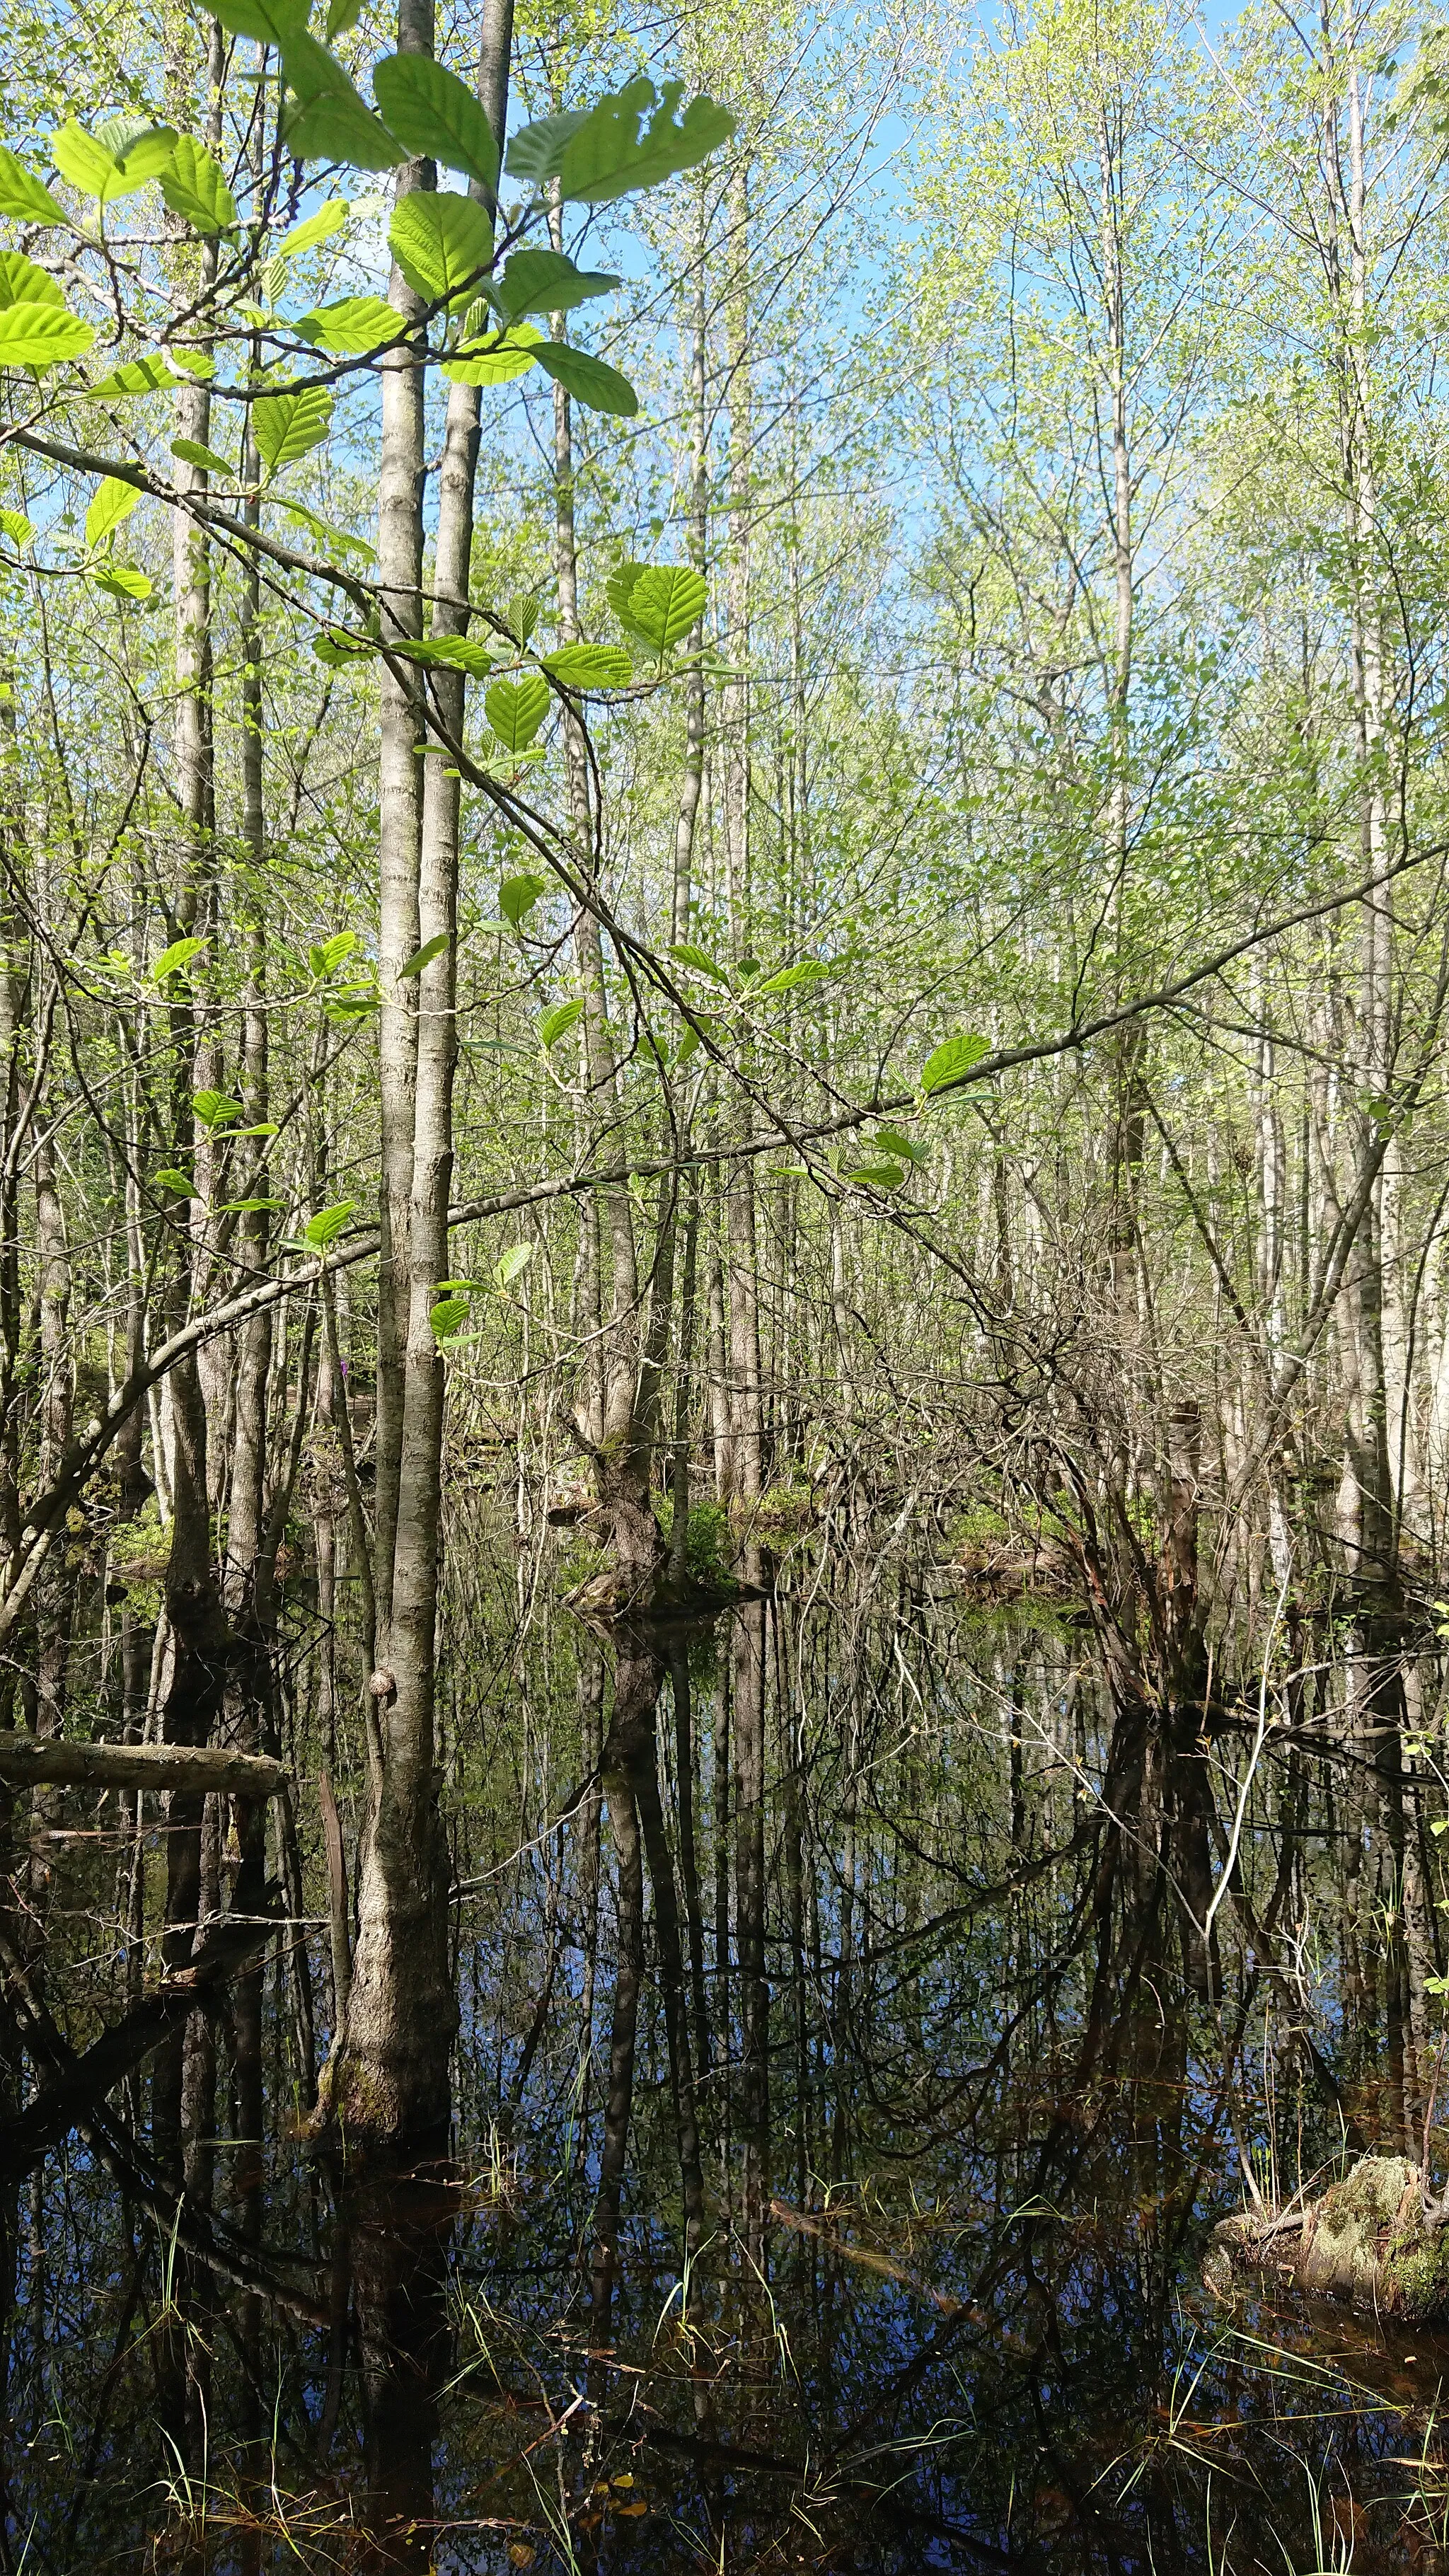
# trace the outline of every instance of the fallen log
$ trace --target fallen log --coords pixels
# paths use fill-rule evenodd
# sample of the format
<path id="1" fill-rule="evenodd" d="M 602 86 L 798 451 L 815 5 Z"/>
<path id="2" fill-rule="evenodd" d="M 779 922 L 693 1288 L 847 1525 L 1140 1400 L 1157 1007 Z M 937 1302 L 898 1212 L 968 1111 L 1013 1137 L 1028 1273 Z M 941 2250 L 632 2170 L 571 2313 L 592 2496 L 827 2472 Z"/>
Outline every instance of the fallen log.
<path id="1" fill-rule="evenodd" d="M 85 1788 L 217 1791 L 253 1797 L 277 1795 L 287 1778 L 284 1765 L 274 1758 L 221 1748 L 145 1744 L 105 1745 L 36 1738 L 24 1733 L 0 1732 L 0 1781 L 16 1785 L 72 1785 Z"/>
<path id="2" fill-rule="evenodd" d="M 1281 2213 L 1245 2211 L 1217 2225 L 1203 2267 L 1204 2284 L 1216 2298 L 1241 2296 L 1250 2275 L 1266 2276 L 1286 2288 L 1344 2301 L 1357 2308 L 1416 2324 L 1449 2320 L 1449 2227 L 1440 2208 L 1428 2201 L 1420 2166 L 1399 2155 L 1366 2155 L 1303 2209 Z"/>

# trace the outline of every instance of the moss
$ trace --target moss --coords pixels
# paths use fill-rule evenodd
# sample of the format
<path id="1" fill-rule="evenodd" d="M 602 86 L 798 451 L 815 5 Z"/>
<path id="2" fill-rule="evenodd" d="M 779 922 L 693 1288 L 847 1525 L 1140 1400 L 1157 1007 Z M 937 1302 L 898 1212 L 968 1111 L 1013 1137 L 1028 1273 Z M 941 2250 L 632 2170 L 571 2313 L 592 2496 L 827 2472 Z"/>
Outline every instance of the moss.
<path id="1" fill-rule="evenodd" d="M 720 1589 L 732 1589 L 732 1565 L 734 1550 L 727 1506 L 715 1500 L 704 1500 L 690 1506 L 686 1535 L 685 1566 L 688 1577 L 699 1586 Z M 667 1500 L 660 1514 L 666 1542 L 672 1537 L 673 1512 Z"/>
<path id="2" fill-rule="evenodd" d="M 1005 1515 L 999 1509 L 977 1500 L 956 1513 L 950 1522 L 946 1533 L 947 1545 L 953 1555 L 961 1555 L 978 1549 L 1006 1545 L 1014 1535 Z"/>
<path id="3" fill-rule="evenodd" d="M 1412 2323 L 1449 2317 L 1449 2227 L 1428 2233 L 1417 2227 L 1389 2247 L 1384 2262 L 1387 2305 Z"/>
<path id="4" fill-rule="evenodd" d="M 571 1590 L 591 1582 L 607 1569 L 609 1561 L 606 1550 L 594 1539 L 575 1534 L 560 1552 L 558 1567 L 560 1577 L 567 1589 Z"/>

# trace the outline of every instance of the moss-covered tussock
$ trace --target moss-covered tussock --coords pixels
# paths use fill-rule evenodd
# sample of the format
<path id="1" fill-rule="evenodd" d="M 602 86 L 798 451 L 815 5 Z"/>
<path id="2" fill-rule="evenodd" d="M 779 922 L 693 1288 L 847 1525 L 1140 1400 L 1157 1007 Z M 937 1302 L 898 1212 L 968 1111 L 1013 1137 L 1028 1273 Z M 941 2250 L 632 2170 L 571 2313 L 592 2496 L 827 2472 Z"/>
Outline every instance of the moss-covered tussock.
<path id="1" fill-rule="evenodd" d="M 1414 2322 L 1449 2319 L 1449 2216 L 1428 2199 L 1419 2166 L 1401 2156 L 1369 2155 L 1305 2206 L 1279 2214 L 1245 2212 L 1218 2224 L 1204 2267 L 1204 2280 L 1215 2296 L 1226 2297 L 1245 2286 L 1245 2275 L 1268 2274 L 1281 2286 L 1345 2300 L 1360 2308 Z"/>

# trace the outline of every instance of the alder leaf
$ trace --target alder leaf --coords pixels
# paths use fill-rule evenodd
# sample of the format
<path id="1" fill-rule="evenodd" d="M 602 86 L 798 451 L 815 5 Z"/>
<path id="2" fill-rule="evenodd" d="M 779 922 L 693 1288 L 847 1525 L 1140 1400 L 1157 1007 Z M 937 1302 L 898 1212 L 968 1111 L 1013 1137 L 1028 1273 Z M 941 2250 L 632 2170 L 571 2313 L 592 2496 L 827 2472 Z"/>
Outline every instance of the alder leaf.
<path id="1" fill-rule="evenodd" d="M 88 506 L 85 523 L 86 545 L 93 549 L 101 545 L 136 507 L 142 496 L 136 485 L 109 475 L 102 481 Z"/>
<path id="2" fill-rule="evenodd" d="M 920 1084 L 922 1095 L 930 1097 L 957 1081 L 990 1052 L 988 1040 L 976 1034 L 958 1034 L 947 1040 L 933 1051 L 922 1070 Z"/>
<path id="3" fill-rule="evenodd" d="M 672 943 L 669 953 L 675 960 L 725 986 L 729 986 L 731 981 L 729 972 L 693 942 Z"/>
<path id="4" fill-rule="evenodd" d="M 254 401 L 251 412 L 252 432 L 259 455 L 270 475 L 298 460 L 327 438 L 334 402 L 331 392 L 322 386 L 283 389 Z"/>
<path id="5" fill-rule="evenodd" d="M 210 472 L 216 472 L 233 481 L 237 479 L 238 469 L 215 450 L 203 444 L 184 437 L 177 437 L 170 442 L 170 453 L 179 460 Z"/>
<path id="6" fill-rule="evenodd" d="M 613 273 L 580 271 L 567 255 L 540 247 L 528 247 L 513 252 L 494 289 L 499 306 L 513 320 L 531 312 L 566 312 L 582 302 L 613 292 L 623 281 Z"/>
<path id="7" fill-rule="evenodd" d="M 310 311 L 292 326 L 299 335 L 332 354 L 366 355 L 399 336 L 406 326 L 396 308 L 378 295 L 364 295 L 340 299 Z"/>
<path id="8" fill-rule="evenodd" d="M 19 252 L 0 252 L 0 308 L 8 308 L 18 303 L 50 305 L 65 311 L 65 297 L 59 282 L 47 271 Z"/>
<path id="9" fill-rule="evenodd" d="M 233 228 L 238 220 L 236 202 L 223 172 L 207 149 L 185 134 L 177 140 L 170 166 L 161 172 L 161 192 L 168 207 L 204 236 L 213 238 Z"/>
<path id="10" fill-rule="evenodd" d="M 165 981 L 173 974 L 184 971 L 203 950 L 207 943 L 197 937 L 186 937 L 171 943 L 160 955 L 150 970 L 152 980 L 159 983 Z"/>
<path id="11" fill-rule="evenodd" d="M 276 259 L 285 261 L 297 257 L 332 237 L 344 227 L 350 212 L 350 203 L 344 199 L 334 198 L 326 201 L 311 215 L 295 226 L 285 235 L 272 256 Z"/>
<path id="12" fill-rule="evenodd" d="M 92 397 L 105 399 L 136 398 L 160 391 L 173 389 L 181 382 L 160 354 L 149 354 L 141 358 L 124 362 L 104 378 L 89 388 Z"/>
<path id="13" fill-rule="evenodd" d="M 548 712 L 550 696 L 547 682 L 540 673 L 528 673 L 517 682 L 498 680 L 488 689 L 484 703 L 487 720 L 493 732 L 506 749 L 512 752 L 522 751 L 532 743 Z"/>
<path id="14" fill-rule="evenodd" d="M 528 913 L 547 890 L 547 880 L 535 874 L 528 873 L 515 876 L 502 882 L 499 888 L 499 909 L 507 921 L 516 931 Z"/>
<path id="15" fill-rule="evenodd" d="M 92 346 L 96 336 L 94 328 L 65 309 L 48 302 L 18 302 L 0 311 L 0 367 L 24 367 L 42 370 L 59 362 L 81 356 Z"/>
<path id="16" fill-rule="evenodd" d="M 638 415 L 638 398 L 632 385 L 620 372 L 592 354 L 565 342 L 543 339 L 534 350 L 535 361 L 576 400 L 591 409 L 621 418 Z"/>
<path id="17" fill-rule="evenodd" d="M 547 1007 L 541 1014 L 539 1024 L 541 1040 L 545 1049 L 551 1049 L 559 1039 L 575 1026 L 583 1014 L 584 1004 L 582 998 L 576 998 Z"/>
<path id="18" fill-rule="evenodd" d="M 389 243 L 398 266 L 411 288 L 428 304 L 453 310 L 473 295 L 491 257 L 491 228 L 483 208 L 472 199 L 450 192 L 414 190 L 394 207 L 389 226 Z"/>
<path id="19" fill-rule="evenodd" d="M 578 117 L 551 117 L 521 131 L 509 147 L 507 170 L 539 184 L 556 177 L 566 201 L 599 204 L 656 184 L 680 170 L 697 165 L 721 145 L 735 128 L 732 113 L 706 97 L 693 98 L 681 118 L 675 114 L 684 84 L 670 80 L 658 94 L 649 78 L 641 75 Z"/>
<path id="20" fill-rule="evenodd" d="M 569 688 L 579 690 L 628 687 L 634 677 L 630 655 L 622 647 L 576 642 L 542 656 L 542 667 Z"/>
<path id="21" fill-rule="evenodd" d="M 472 330 L 466 321 L 463 336 L 455 350 L 443 361 L 442 372 L 451 381 L 480 386 L 496 385 L 523 375 L 532 364 L 544 337 L 534 325 L 524 320 L 509 327 L 505 335 L 490 331 L 486 323 Z M 476 345 L 479 354 L 468 354 Z"/>
<path id="22" fill-rule="evenodd" d="M 396 980 L 400 982 L 417 976 L 449 947 L 453 934 L 445 931 L 436 934 L 418 948 L 396 971 Z"/>
<path id="23" fill-rule="evenodd" d="M 308 1248 L 317 1251 L 325 1250 L 341 1233 L 356 1203 L 350 1201 L 326 1207 L 310 1217 L 304 1226 L 302 1240 Z"/>
<path id="24" fill-rule="evenodd" d="M 396 639 L 391 647 L 395 652 L 420 665 L 450 668 L 476 679 L 485 680 L 490 677 L 498 657 L 496 650 L 478 639 L 458 636 L 424 639 Z"/>
<path id="25" fill-rule="evenodd" d="M 61 225 L 67 221 L 63 210 L 50 191 L 11 150 L 0 145 L 0 213 L 20 222 Z"/>
<path id="26" fill-rule="evenodd" d="M 433 157 L 448 168 L 468 175 L 490 191 L 496 187 L 499 171 L 498 146 L 478 97 L 453 73 L 430 56 L 419 53 L 389 55 L 374 66 L 372 77 L 374 96 L 388 128 L 415 155 Z"/>

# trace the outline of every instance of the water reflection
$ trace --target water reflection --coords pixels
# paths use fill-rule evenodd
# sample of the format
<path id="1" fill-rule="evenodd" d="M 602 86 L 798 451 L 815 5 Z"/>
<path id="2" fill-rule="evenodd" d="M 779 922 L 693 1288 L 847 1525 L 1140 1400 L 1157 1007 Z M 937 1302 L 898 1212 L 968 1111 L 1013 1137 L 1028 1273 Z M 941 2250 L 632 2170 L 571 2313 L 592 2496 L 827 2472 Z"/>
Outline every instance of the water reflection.
<path id="1" fill-rule="evenodd" d="M 1418 2149 L 1436 2080 L 1443 1919 L 1422 1751 L 1437 1679 L 1369 1638 L 1303 1642 L 1296 1677 L 1261 1730 L 1252 1692 L 1209 1695 L 1188 1607 L 1175 1604 L 1178 1689 L 1164 1708 L 1044 1613 L 971 1620 L 888 1566 L 870 1591 L 826 1605 L 757 1597 L 711 1628 L 594 1632 L 561 1616 L 490 1665 L 480 1604 L 455 1631 L 447 1746 L 459 2029 L 448 2154 L 393 2169 L 310 2152 L 303 2133 L 329 2036 L 331 1933 L 319 1768 L 334 1769 L 348 1821 L 344 1688 L 322 1701 L 303 1662 L 282 1716 L 298 1754 L 296 1810 L 144 1820 L 70 1804 L 44 1818 L 45 1908 L 34 1905 L 30 1817 L 12 1816 L 5 1940 L 6 2542 L 10 2567 L 971 2567 L 1213 2570 L 1438 2564 L 1446 2488 L 1432 2423 L 1443 2348 L 1274 2294 L 1238 2315 L 1214 2307 L 1197 2278 L 1207 2226 L 1247 2186 L 1290 2189 L 1354 2142 Z"/>

